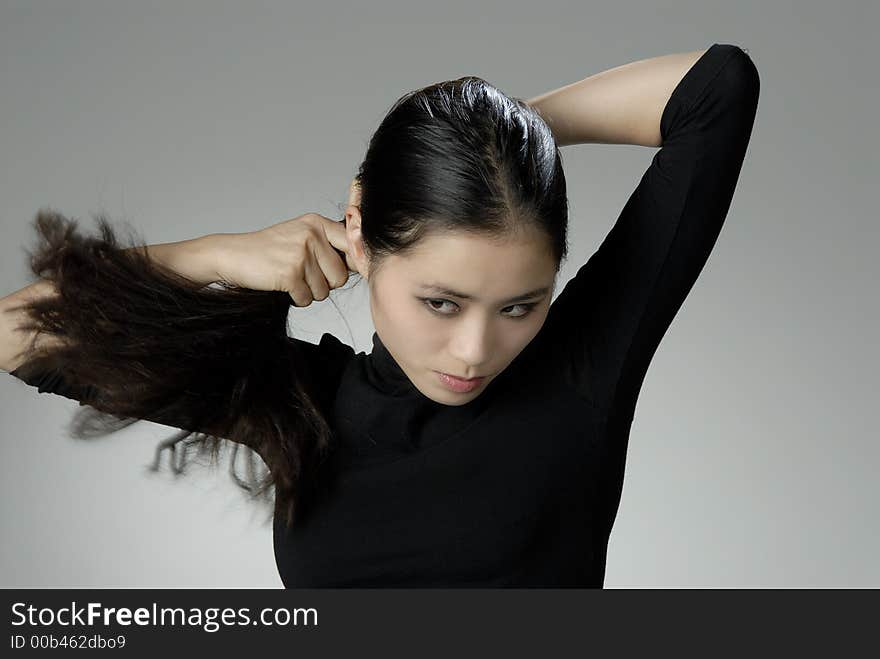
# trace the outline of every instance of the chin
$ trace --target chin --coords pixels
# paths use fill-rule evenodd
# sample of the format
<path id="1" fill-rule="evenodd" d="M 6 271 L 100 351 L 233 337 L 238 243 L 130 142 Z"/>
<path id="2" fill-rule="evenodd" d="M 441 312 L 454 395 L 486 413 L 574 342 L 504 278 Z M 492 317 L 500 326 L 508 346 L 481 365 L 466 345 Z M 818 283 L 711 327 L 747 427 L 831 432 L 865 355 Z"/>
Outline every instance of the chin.
<path id="1" fill-rule="evenodd" d="M 416 387 L 422 395 L 439 404 L 450 406 L 459 406 L 473 400 L 482 391 L 483 387 L 473 392 L 464 394 L 446 391 L 440 386 L 427 387 L 416 385 Z"/>
<path id="2" fill-rule="evenodd" d="M 429 396 L 433 401 L 446 406 L 460 406 L 470 402 L 479 395 L 479 392 L 473 392 L 467 395 L 459 394 L 451 394 L 456 397 L 454 398 L 439 400 L 435 397 Z"/>

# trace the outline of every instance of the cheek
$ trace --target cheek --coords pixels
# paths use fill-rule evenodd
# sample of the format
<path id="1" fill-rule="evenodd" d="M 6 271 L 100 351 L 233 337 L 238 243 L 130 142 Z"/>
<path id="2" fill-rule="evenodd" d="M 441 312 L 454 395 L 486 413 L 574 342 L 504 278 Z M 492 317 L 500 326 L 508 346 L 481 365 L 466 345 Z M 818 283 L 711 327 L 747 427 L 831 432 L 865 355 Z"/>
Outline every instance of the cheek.
<path id="1" fill-rule="evenodd" d="M 421 309 L 419 301 L 414 299 L 408 294 L 395 295 L 388 291 L 383 291 L 382 296 L 371 296 L 371 309 L 375 326 L 383 330 L 383 336 L 387 336 L 389 340 L 393 340 L 400 346 L 405 346 L 405 352 L 419 351 L 418 346 L 429 344 L 432 337 L 436 335 L 437 324 L 431 322 L 431 318 Z"/>
<path id="2" fill-rule="evenodd" d="M 415 312 L 411 303 L 403 294 L 396 294 L 392 291 L 383 291 L 381 296 L 373 296 L 372 301 L 373 314 L 383 318 L 392 331 L 399 327 L 407 327 L 417 320 L 418 316 Z"/>

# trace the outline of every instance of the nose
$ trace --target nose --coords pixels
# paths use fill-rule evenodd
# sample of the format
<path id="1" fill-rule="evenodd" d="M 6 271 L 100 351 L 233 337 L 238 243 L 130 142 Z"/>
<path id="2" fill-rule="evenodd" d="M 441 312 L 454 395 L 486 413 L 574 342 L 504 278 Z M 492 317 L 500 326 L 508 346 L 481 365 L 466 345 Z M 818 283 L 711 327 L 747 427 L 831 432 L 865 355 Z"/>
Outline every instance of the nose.
<path id="1" fill-rule="evenodd" d="M 493 343 L 491 324 L 477 315 L 473 315 L 465 320 L 456 327 L 450 346 L 451 357 L 460 364 L 460 370 L 457 375 L 465 377 L 471 377 L 477 375 L 485 375 L 485 366 L 491 358 Z"/>

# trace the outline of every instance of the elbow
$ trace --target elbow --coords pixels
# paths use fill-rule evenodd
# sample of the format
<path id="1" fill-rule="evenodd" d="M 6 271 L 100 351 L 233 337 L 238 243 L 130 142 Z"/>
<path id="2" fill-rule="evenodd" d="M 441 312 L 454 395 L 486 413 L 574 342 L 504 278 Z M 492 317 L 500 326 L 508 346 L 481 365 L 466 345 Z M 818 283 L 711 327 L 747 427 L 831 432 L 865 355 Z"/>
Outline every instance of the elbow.
<path id="1" fill-rule="evenodd" d="M 734 101 L 752 106 L 756 108 L 760 92 L 760 76 L 756 65 L 747 51 L 738 46 L 731 45 L 733 52 L 730 59 L 722 72 L 724 88 L 728 90 Z"/>

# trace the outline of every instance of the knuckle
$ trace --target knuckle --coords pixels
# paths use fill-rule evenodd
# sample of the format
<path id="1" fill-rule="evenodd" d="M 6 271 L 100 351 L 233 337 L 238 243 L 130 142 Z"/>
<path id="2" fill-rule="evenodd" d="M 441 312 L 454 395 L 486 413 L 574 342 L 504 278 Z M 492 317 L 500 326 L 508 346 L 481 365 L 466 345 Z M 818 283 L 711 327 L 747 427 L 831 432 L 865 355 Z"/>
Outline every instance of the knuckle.
<path id="1" fill-rule="evenodd" d="M 324 238 L 324 233 L 320 226 L 319 226 L 314 223 L 310 223 L 307 225 L 306 236 L 306 241 L 312 241 Z"/>
<path id="2" fill-rule="evenodd" d="M 289 281 L 293 283 L 300 281 L 303 277 L 303 264 L 301 260 L 294 260 L 287 263 L 286 269 L 283 276 Z"/>
<path id="3" fill-rule="evenodd" d="M 305 217 L 306 225 L 315 230 L 321 230 L 321 216 L 316 213 L 308 213 Z"/>

